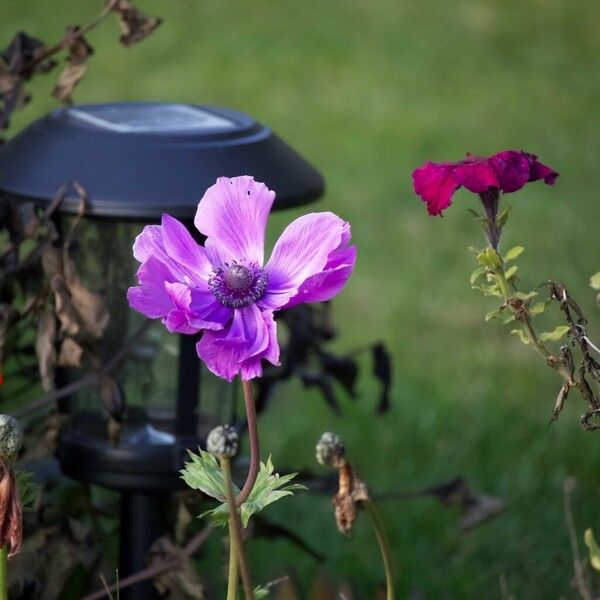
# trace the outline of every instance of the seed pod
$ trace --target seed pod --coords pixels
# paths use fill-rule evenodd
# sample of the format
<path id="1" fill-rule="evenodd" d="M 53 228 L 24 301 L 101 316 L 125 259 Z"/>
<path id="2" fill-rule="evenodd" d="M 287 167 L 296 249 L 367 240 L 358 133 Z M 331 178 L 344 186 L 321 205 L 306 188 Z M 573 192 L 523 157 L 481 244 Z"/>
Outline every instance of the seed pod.
<path id="1" fill-rule="evenodd" d="M 219 458 L 232 458 L 237 454 L 239 443 L 239 437 L 237 432 L 234 427 L 227 425 L 222 426 L 218 426 L 211 431 L 208 436 L 206 442 L 207 451 Z"/>

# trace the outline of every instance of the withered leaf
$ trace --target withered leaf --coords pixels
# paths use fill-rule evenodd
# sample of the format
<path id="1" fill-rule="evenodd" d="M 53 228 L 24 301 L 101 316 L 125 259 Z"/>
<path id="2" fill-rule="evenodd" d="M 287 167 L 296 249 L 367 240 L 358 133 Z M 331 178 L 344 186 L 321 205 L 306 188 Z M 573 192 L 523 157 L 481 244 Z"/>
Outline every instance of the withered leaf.
<path id="1" fill-rule="evenodd" d="M 30 78 L 33 73 L 46 72 L 54 67 L 55 62 L 50 60 L 35 62 L 35 58 L 46 49 L 41 41 L 19 31 L 0 55 L 0 130 L 8 127 L 11 114 L 29 101 L 29 95 L 25 92 L 24 83 Z"/>
<path id="2" fill-rule="evenodd" d="M 67 337 L 63 341 L 60 347 L 58 355 L 58 365 L 62 367 L 77 367 L 81 366 L 81 360 L 84 350 L 73 338 Z"/>
<path id="3" fill-rule="evenodd" d="M 99 383 L 100 397 L 103 407 L 109 416 L 119 423 L 122 419 L 125 408 L 125 401 L 123 393 L 117 381 L 112 377 L 106 374 L 101 374 L 99 377 Z"/>
<path id="4" fill-rule="evenodd" d="M 100 339 L 109 323 L 110 317 L 105 300 L 102 295 L 88 289 L 81 281 L 76 272 L 76 268 L 74 262 L 67 256 L 63 256 L 63 265 L 65 282 L 70 294 L 72 303 L 84 327 L 86 334 L 98 339 Z"/>
<path id="5" fill-rule="evenodd" d="M 136 8 L 130 0 L 117 0 L 113 5 L 112 10 L 117 13 L 122 33 L 119 39 L 124 46 L 129 46 L 142 40 L 153 32 L 162 22 L 159 17 L 148 17 Z"/>
<path id="6" fill-rule="evenodd" d="M 61 275 L 63 270 L 62 261 L 62 254 L 60 250 L 54 246 L 48 244 L 42 251 L 41 255 L 42 269 L 47 279 L 51 281 L 55 275 Z"/>
<path id="7" fill-rule="evenodd" d="M 48 60 L 33 64 L 33 62 L 45 49 L 45 44 L 41 41 L 23 32 L 18 32 L 11 41 L 9 45 L 1 52 L 1 57 L 10 72 L 14 74 L 21 74 L 28 78 L 34 72 L 47 72 L 54 67 L 56 63 L 52 60 Z"/>
<path id="8" fill-rule="evenodd" d="M 392 380 L 392 365 L 390 356 L 384 344 L 378 343 L 373 346 L 373 374 L 381 383 L 381 392 L 377 410 L 378 413 L 384 413 L 389 409 L 390 403 L 390 392 Z"/>
<path id="9" fill-rule="evenodd" d="M 38 323 L 38 329 L 35 347 L 37 355 L 42 388 L 46 392 L 54 389 L 55 383 L 54 378 L 56 362 L 56 352 L 55 348 L 56 332 L 56 322 L 54 314 L 48 310 L 44 310 L 40 315 Z"/>
<path id="10" fill-rule="evenodd" d="M 61 324 L 61 330 L 68 335 L 75 336 L 79 334 L 80 330 L 79 317 L 71 299 L 70 293 L 64 278 L 60 275 L 56 275 L 50 281 L 51 287 L 54 292 L 55 298 L 55 312 Z"/>
<path id="11" fill-rule="evenodd" d="M 71 40 L 68 46 L 68 55 L 66 61 L 66 66 L 60 75 L 57 84 L 53 90 L 52 95 L 61 102 L 67 105 L 71 105 L 73 101 L 71 95 L 75 87 L 86 73 L 87 67 L 87 61 L 90 55 L 93 54 L 93 49 L 83 36 L 79 35 L 80 28 L 77 26 L 70 26 L 67 31 L 67 36 Z"/>
<path id="12" fill-rule="evenodd" d="M 165 595 L 171 600 L 202 600 L 205 596 L 204 586 L 197 573 L 189 557 L 184 554 L 183 550 L 166 537 L 162 537 L 155 542 L 150 551 L 150 565 L 161 564 L 166 560 L 177 558 L 181 564 L 180 568 L 171 570 L 161 574 L 155 580 L 155 585 L 161 595 Z"/>

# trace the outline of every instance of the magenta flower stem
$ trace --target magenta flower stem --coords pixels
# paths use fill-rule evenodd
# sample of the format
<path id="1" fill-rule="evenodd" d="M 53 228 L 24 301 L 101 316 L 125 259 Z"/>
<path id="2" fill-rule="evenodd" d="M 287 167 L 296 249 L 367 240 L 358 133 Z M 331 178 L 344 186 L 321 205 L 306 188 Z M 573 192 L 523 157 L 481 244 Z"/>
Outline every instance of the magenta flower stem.
<path id="1" fill-rule="evenodd" d="M 246 479 L 242 489 L 236 500 L 238 508 L 247 499 L 253 488 L 260 468 L 260 450 L 255 405 L 253 395 L 251 382 L 242 380 L 242 385 L 247 419 L 248 435 L 250 450 L 250 464 Z"/>

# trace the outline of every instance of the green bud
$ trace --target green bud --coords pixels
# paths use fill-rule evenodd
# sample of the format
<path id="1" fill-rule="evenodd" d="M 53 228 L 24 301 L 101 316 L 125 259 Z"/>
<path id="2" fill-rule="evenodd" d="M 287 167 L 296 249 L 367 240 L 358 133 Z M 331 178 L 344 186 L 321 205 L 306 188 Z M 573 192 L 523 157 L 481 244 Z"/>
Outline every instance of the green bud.
<path id="1" fill-rule="evenodd" d="M 228 425 L 218 426 L 211 431 L 208 436 L 206 442 L 206 447 L 208 452 L 219 458 L 223 457 L 230 458 L 234 457 L 237 453 L 239 444 L 239 437 L 237 431 L 232 427 Z"/>
<path id="2" fill-rule="evenodd" d="M 329 432 L 324 432 L 316 446 L 316 457 L 318 462 L 323 465 L 338 469 L 342 467 L 345 463 L 345 446 L 341 437 L 335 433 Z"/>
<path id="3" fill-rule="evenodd" d="M 23 431 L 19 422 L 13 416 L 2 414 L 0 416 L 0 456 L 5 459 L 11 462 L 15 461 L 23 443 Z"/>

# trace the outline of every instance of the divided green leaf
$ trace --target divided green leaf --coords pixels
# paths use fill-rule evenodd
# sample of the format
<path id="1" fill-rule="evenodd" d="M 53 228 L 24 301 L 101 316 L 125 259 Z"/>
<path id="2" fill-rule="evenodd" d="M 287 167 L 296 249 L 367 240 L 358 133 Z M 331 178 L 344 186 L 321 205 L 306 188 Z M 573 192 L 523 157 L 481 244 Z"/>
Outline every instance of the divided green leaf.
<path id="1" fill-rule="evenodd" d="M 530 315 L 534 316 L 538 314 L 540 314 L 544 312 L 546 306 L 546 302 L 538 302 L 530 307 L 529 306 L 529 311 Z"/>
<path id="2" fill-rule="evenodd" d="M 472 273 L 470 277 L 470 284 L 472 285 L 486 272 L 486 268 L 482 266 L 478 266 Z"/>
<path id="3" fill-rule="evenodd" d="M 513 265 L 505 272 L 505 276 L 506 280 L 508 280 L 512 279 L 515 275 L 518 269 L 518 267 L 514 265 Z"/>
<path id="4" fill-rule="evenodd" d="M 33 474 L 29 472 L 20 471 L 15 473 L 16 482 L 22 506 L 26 510 L 30 508 L 30 506 L 34 501 L 39 491 L 39 486 L 32 482 Z"/>
<path id="5" fill-rule="evenodd" d="M 182 472 L 182 478 L 190 487 L 201 491 L 220 501 L 220 505 L 203 513 L 200 517 L 209 517 L 212 525 L 226 525 L 228 521 L 228 510 L 225 501 L 225 487 L 224 479 L 216 458 L 206 451 L 199 450 L 199 454 L 189 453 L 192 460 L 186 464 Z M 304 485 L 288 483 L 298 474 L 294 473 L 284 475 L 274 474 L 274 468 L 270 456 L 266 463 L 262 463 L 254 486 L 248 498 L 240 508 L 240 513 L 243 524 L 247 526 L 250 517 L 267 506 L 288 495 L 292 495 L 294 490 L 306 489 Z M 238 495 L 240 491 L 234 484 L 234 494 Z"/>

